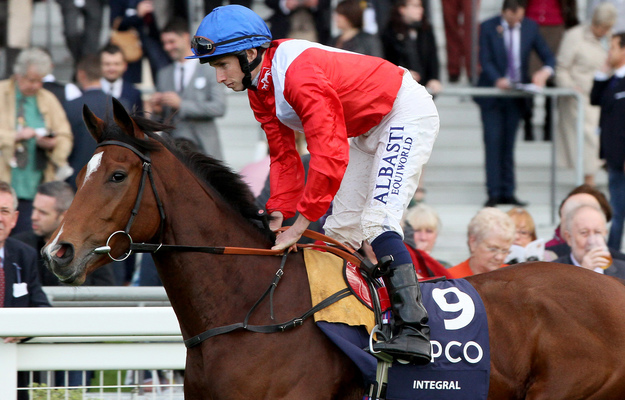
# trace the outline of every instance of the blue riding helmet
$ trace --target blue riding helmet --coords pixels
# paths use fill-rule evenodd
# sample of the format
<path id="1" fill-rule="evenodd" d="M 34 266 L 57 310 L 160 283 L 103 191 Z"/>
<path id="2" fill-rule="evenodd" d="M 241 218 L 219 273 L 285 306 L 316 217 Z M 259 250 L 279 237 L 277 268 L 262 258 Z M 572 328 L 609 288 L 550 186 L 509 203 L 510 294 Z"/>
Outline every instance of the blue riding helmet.
<path id="1" fill-rule="evenodd" d="M 235 55 L 240 52 L 259 47 L 267 47 L 272 38 L 270 31 L 263 19 L 250 9 L 239 5 L 228 5 L 216 8 L 203 19 L 191 43 L 192 50 L 194 55 L 185 58 L 192 59 L 198 58 L 204 63 L 225 55 Z"/>

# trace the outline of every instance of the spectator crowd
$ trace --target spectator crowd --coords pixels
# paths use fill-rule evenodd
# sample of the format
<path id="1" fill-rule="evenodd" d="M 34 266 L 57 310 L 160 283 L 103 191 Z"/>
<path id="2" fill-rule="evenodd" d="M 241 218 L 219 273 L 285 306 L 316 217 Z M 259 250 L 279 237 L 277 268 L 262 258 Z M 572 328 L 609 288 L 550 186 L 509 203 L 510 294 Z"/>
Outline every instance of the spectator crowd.
<path id="1" fill-rule="evenodd" d="M 583 10 L 576 0 L 501 0 L 500 12 L 478 23 L 481 1 L 441 0 L 441 16 L 433 15 L 432 0 L 341 0 L 334 7 L 329 0 L 263 0 L 271 12 L 267 19 L 274 39 L 304 38 L 344 50 L 383 58 L 402 67 L 434 97 L 448 86 L 472 85 L 508 91 L 539 91 L 544 87 L 560 87 L 575 90 L 583 101 L 583 160 L 584 182 L 561 200 L 559 224 L 551 238 L 539 238 L 527 202 L 516 197 L 515 142 L 522 121 L 526 140 L 534 139 L 532 111 L 536 106 L 525 97 L 475 97 L 482 123 L 485 156 L 486 202 L 468 224 L 466 258 L 455 260 L 438 258 L 435 244 L 443 227 L 435 205 L 427 203 L 422 186 L 404 217 L 404 241 L 420 278 L 440 277 L 459 278 L 492 271 L 525 261 L 554 261 L 625 279 L 625 257 L 621 246 L 625 216 L 625 104 L 625 34 L 625 2 L 589 0 Z M 223 160 L 224 152 L 216 121 L 226 113 L 225 87 L 217 83 L 215 69 L 186 58 L 193 55 L 190 45 L 193 33 L 186 2 L 147 0 L 57 0 L 62 16 L 65 44 L 71 60 L 71 82 L 61 82 L 55 77 L 54 52 L 31 46 L 30 35 L 33 16 L 33 0 L 10 0 L 0 3 L 0 46 L 4 62 L 0 66 L 0 183 L 0 287 L 0 307 L 46 307 L 50 305 L 41 287 L 61 284 L 42 264 L 38 252 L 59 225 L 79 186 L 78 173 L 88 163 L 96 147 L 81 118 L 84 104 L 103 120 L 112 120 L 112 96 L 128 109 L 175 127 L 165 135 L 206 155 Z M 560 97 L 554 107 L 547 103 L 544 139 L 555 141 L 559 166 L 574 168 L 577 154 L 576 123 L 578 109 L 574 97 Z M 151 259 L 130 257 L 126 262 L 106 265 L 90 277 L 86 285 L 160 285 Z M 270 190 L 268 158 L 243 170 L 262 208 Z M 609 174 L 606 194 L 597 186 L 595 177 L 602 168 Z M 446 40 L 437 39 L 432 21 L 442 16 Z M 299 135 L 298 148 L 307 171 L 309 157 Z M 445 43 L 446 73 L 439 58 L 439 43 Z M 222 2 L 204 0 L 204 13 L 208 13 Z M 19 295 L 5 289 L 17 282 L 23 286 Z M 72 386 L 81 384 L 73 370 L 67 378 Z M 362 251 L 369 257 L 376 258 L 364 243 Z M 235 3 L 254 8 L 250 0 Z M 155 90 L 140 91 L 140 83 Z M 134 52 L 128 43 L 133 42 L 140 52 Z M 9 341 L 27 340 L 23 338 L 5 338 Z M 311 227 L 322 231 L 322 223 Z M 550 131 L 554 117 L 556 130 Z"/>

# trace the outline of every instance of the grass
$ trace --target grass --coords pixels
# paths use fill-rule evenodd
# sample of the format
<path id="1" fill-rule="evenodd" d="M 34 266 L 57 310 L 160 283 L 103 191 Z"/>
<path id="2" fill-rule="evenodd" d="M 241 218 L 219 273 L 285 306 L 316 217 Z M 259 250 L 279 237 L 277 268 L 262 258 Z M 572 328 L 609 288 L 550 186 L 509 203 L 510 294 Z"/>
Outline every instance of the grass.
<path id="1" fill-rule="evenodd" d="M 90 383 L 91 386 L 114 386 L 110 388 L 105 388 L 101 391 L 108 392 L 117 392 L 118 390 L 117 386 L 123 383 L 125 378 L 126 370 L 121 371 L 120 377 L 121 381 L 118 383 L 118 370 L 106 370 L 102 371 L 96 371 Z M 121 392 L 131 392 L 133 388 L 129 387 L 124 387 L 126 388 L 121 388 Z M 101 388 L 90 388 L 87 392 L 99 392 Z M 100 379 L 100 374 L 103 373 L 102 385 Z"/>

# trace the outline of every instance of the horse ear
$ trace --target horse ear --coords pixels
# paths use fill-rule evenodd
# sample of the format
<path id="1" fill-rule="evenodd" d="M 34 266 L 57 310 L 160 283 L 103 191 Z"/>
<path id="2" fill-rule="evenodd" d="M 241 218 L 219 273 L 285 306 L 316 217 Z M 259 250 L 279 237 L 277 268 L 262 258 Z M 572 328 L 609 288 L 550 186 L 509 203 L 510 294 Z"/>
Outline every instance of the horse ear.
<path id="1" fill-rule="evenodd" d="M 104 126 L 104 122 L 93 113 L 86 104 L 83 107 L 83 120 L 88 130 L 94 139 L 99 143 L 101 138 L 101 134 L 103 130 Z"/>
<path id="2" fill-rule="evenodd" d="M 114 120 L 127 135 L 143 139 L 143 134 L 134 121 L 130 116 L 122 104 L 115 98 L 112 99 L 113 105 L 113 112 Z"/>

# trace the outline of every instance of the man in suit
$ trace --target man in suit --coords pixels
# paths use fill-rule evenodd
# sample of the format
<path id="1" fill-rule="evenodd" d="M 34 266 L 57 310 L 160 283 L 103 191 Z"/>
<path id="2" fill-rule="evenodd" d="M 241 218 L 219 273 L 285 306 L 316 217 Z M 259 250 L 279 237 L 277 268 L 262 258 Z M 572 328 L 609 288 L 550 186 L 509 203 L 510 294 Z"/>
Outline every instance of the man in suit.
<path id="1" fill-rule="evenodd" d="M 599 207 L 592 205 L 582 205 L 567 213 L 564 222 L 564 237 L 571 250 L 569 254 L 559 258 L 555 262 L 574 265 L 607 275 L 625 279 L 625 261 L 611 256 L 610 250 L 605 244 L 605 237 L 607 233 L 607 224 L 605 216 Z"/>
<path id="2" fill-rule="evenodd" d="M 107 121 L 106 116 L 112 111 L 112 104 L 106 93 L 102 89 L 102 71 L 99 57 L 94 55 L 85 57 L 78 62 L 76 76 L 77 81 L 83 91 L 82 96 L 70 101 L 65 104 L 65 108 L 74 136 L 74 146 L 68 160 L 70 166 L 74 169 L 73 175 L 66 180 L 75 190 L 77 189 L 76 178 L 81 169 L 88 163 L 96 149 L 96 142 L 87 129 L 82 118 L 82 111 L 85 104 L 97 115 Z"/>
<path id="3" fill-rule="evenodd" d="M 625 33 L 617 33 L 612 37 L 606 64 L 601 71 L 597 71 L 590 96 L 591 105 L 599 105 L 601 109 L 599 122 L 600 134 L 600 158 L 605 159 L 608 172 L 608 184 L 613 215 L 608 242 L 608 246 L 620 250 L 625 216 L 625 132 L 623 128 L 625 121 L 625 70 Z"/>
<path id="4" fill-rule="evenodd" d="M 53 181 L 39 185 L 33 202 L 32 229 L 15 235 L 14 238 L 34 248 L 38 254 L 45 244 L 60 225 L 74 198 L 74 190 L 67 182 Z M 92 272 L 83 284 L 85 286 L 115 286 L 115 277 L 112 263 L 108 264 Z M 59 280 L 45 265 L 42 258 L 38 256 L 38 269 L 42 286 L 57 286 L 61 284 Z"/>
<path id="5" fill-rule="evenodd" d="M 140 91 L 135 88 L 133 84 L 123 78 L 124 73 L 127 69 L 128 65 L 120 48 L 115 45 L 109 44 L 99 52 L 103 77 L 101 79 L 102 90 L 108 95 L 116 98 L 130 111 L 141 111 L 143 108 L 143 104 Z"/>
<path id="6" fill-rule="evenodd" d="M 37 268 L 42 286 L 57 286 L 61 285 L 59 280 L 46 266 L 40 256 L 40 250 L 51 237 L 52 233 L 56 230 L 61 223 L 67 210 L 73 200 L 74 192 L 71 186 L 67 182 L 53 181 L 39 185 L 33 202 L 32 223 L 32 230 L 21 232 L 13 237 L 20 241 L 37 250 Z M 86 278 L 83 286 L 114 286 L 115 280 L 113 266 L 109 264 L 96 270 Z M 69 371 L 67 378 L 68 386 L 78 386 L 82 384 L 82 371 Z M 55 371 L 55 381 L 57 385 L 64 385 L 66 380 L 65 371 Z"/>
<path id="7" fill-rule="evenodd" d="M 16 223 L 18 215 L 17 206 L 17 199 L 14 189 L 7 183 L 0 180 L 0 297 L 1 295 L 0 306 L 7 307 L 49 307 L 50 305 L 46 296 L 42 289 L 37 271 L 37 254 L 35 250 L 13 238 L 8 237 Z M 5 338 L 5 342 L 17 342 L 20 338 Z"/>
<path id="8" fill-rule="evenodd" d="M 539 33 L 537 24 L 532 20 L 524 19 L 525 9 L 524 0 L 504 0 L 502 14 L 485 21 L 481 24 L 479 57 L 482 68 L 478 83 L 479 87 L 494 87 L 505 90 L 514 89 L 518 83 L 531 83 L 544 88 L 548 78 L 553 74 L 555 63 L 554 56 Z M 527 205 L 515 197 L 514 144 L 519 121 L 525 101 L 521 98 L 497 97 L 476 97 L 475 102 L 480 105 L 485 148 L 487 199 L 485 206 L 492 207 L 500 204 Z M 532 50 L 536 51 L 545 65 L 530 78 L 528 70 L 529 57 Z"/>
<path id="9" fill-rule="evenodd" d="M 157 91 L 151 98 L 151 105 L 155 113 L 159 114 L 166 121 L 175 126 L 172 136 L 177 139 L 186 139 L 196 145 L 200 151 L 215 158 L 222 159 L 222 148 L 219 138 L 215 118 L 225 115 L 225 94 L 222 86 L 217 83 L 215 70 L 211 68 L 199 68 L 199 63 L 195 60 L 188 60 L 184 58 L 193 54 L 189 45 L 191 39 L 186 21 L 176 18 L 166 25 L 162 32 L 161 37 L 164 47 L 174 62 L 158 72 Z"/>
<path id="10" fill-rule="evenodd" d="M 14 190 L 7 182 L 0 181 L 0 307 L 50 307 L 50 303 L 42 289 L 37 270 L 37 253 L 33 248 L 15 239 L 9 237 L 11 231 L 16 224 L 19 212 L 17 210 L 18 199 Z M 28 372 L 18 372 L 17 379 L 18 387 L 27 387 L 29 383 Z M 6 337 L 1 339 L 6 343 L 12 343 L 24 341 L 26 337 Z M 28 393 L 21 390 L 17 397 L 20 400 L 28 400 Z"/>

